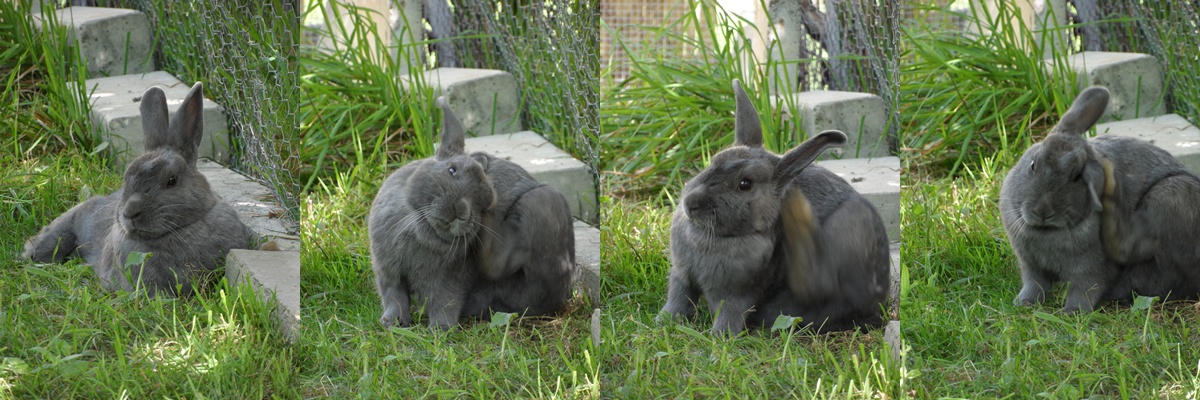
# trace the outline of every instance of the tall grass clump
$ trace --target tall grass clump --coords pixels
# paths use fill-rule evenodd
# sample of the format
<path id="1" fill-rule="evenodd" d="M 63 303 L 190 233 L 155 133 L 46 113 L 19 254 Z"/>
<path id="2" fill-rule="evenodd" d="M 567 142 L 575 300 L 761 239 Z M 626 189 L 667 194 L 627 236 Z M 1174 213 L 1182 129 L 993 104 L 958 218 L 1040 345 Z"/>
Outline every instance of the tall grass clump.
<path id="1" fill-rule="evenodd" d="M 842 43 L 848 48 L 835 55 L 820 51 L 805 59 L 784 59 L 778 42 L 771 43 L 767 53 L 758 57 L 753 50 L 757 30 L 752 21 L 728 12 L 715 0 L 691 0 L 674 5 L 684 10 L 653 26 L 639 27 L 649 33 L 645 43 L 628 43 L 612 26 L 614 44 L 628 54 L 628 77 L 615 83 L 607 74 L 600 79 L 613 85 L 604 89 L 601 108 L 603 153 L 600 161 L 616 195 L 647 196 L 668 188 L 676 188 L 705 164 L 707 156 L 732 143 L 732 114 L 735 108 L 731 84 L 735 78 L 742 81 L 760 114 L 766 148 L 779 152 L 792 147 L 816 132 L 802 132 L 798 121 L 785 115 L 799 115 L 798 106 L 787 93 L 813 89 L 868 91 L 883 96 L 889 113 L 894 110 L 896 38 L 890 32 L 896 21 L 885 17 L 897 12 L 895 5 L 845 1 L 829 19 L 843 22 L 846 32 L 829 32 L 829 37 L 852 37 L 879 43 L 858 43 L 855 48 L 863 54 L 849 52 L 850 43 Z M 843 20 L 853 14 L 882 20 L 866 28 Z M 785 70 L 816 71 L 824 73 L 803 75 L 791 81 L 776 72 Z M 848 158 L 867 149 L 844 149 Z M 773 38 L 781 35 L 773 24 L 768 30 Z M 617 65 L 612 63 L 605 73 L 612 74 Z M 881 7 L 869 14 L 864 7 Z"/>
<path id="2" fill-rule="evenodd" d="M 57 23 L 57 17 L 52 8 L 45 8 L 37 16 L 46 28 L 36 28 L 29 2 L 4 2 L 0 7 L 0 77 L 4 95 L 0 100 L 0 126 L 10 134 L 0 140 L 4 152 L 29 157 L 67 150 L 88 153 L 104 150 L 103 141 L 93 133 L 88 94 L 80 89 L 86 79 L 86 65 L 77 52 L 66 51 L 69 38 L 66 30 Z"/>
<path id="3" fill-rule="evenodd" d="M 908 161 L 911 173 L 936 176 L 957 176 L 965 166 L 978 166 L 980 160 L 998 155 L 1013 161 L 1041 134 L 1057 121 L 1053 118 L 1068 107 L 1078 90 L 1068 83 L 1074 80 L 1073 72 L 1064 67 L 1067 50 L 1056 51 L 1049 64 L 1033 54 L 1042 54 L 1042 44 L 1037 42 L 1025 26 L 1010 23 L 1019 12 L 1011 2 L 999 2 L 995 9 L 974 8 L 965 14 L 939 8 L 917 8 L 922 12 L 956 14 L 970 25 L 983 27 L 989 34 L 980 35 L 920 22 L 905 27 L 905 49 L 901 56 L 901 83 L 902 153 Z"/>

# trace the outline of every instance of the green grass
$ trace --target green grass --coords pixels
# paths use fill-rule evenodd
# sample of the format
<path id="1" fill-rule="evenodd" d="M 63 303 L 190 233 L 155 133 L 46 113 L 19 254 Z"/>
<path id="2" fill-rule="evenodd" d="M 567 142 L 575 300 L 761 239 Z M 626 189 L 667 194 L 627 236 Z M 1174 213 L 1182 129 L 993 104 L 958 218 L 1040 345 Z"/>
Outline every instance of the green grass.
<path id="1" fill-rule="evenodd" d="M 598 398 L 601 363 L 596 356 L 598 347 L 590 340 L 589 323 L 591 308 L 578 296 L 566 312 L 554 318 L 525 318 L 494 326 L 486 321 L 466 323 L 447 333 L 429 329 L 421 315 L 416 315 L 421 327 L 384 329 L 379 322 L 381 311 L 371 269 L 365 223 L 371 202 L 383 177 L 364 166 L 339 175 L 338 180 L 318 189 L 308 197 L 301 232 L 305 240 L 302 255 L 301 293 L 304 317 L 300 324 L 299 353 L 303 354 L 301 387 L 308 394 L 333 396 L 384 394 L 401 397 L 474 395 L 531 397 Z"/>
<path id="2" fill-rule="evenodd" d="M 1028 146 L 1042 137 L 1073 99 L 1075 89 L 1061 75 L 1038 72 L 1038 61 L 1013 45 L 1023 38 L 1010 29 L 995 37 L 973 40 L 952 37 L 927 25 L 907 30 L 906 42 L 910 48 L 903 63 L 901 88 L 911 94 L 904 107 L 907 170 L 901 199 L 903 239 L 901 258 L 909 274 L 900 305 L 904 337 L 911 349 L 909 366 L 917 373 L 907 390 L 915 398 L 1196 398 L 1200 391 L 1200 333 L 1196 328 L 1200 313 L 1196 301 L 1131 305 L 1109 304 L 1090 314 L 1062 315 L 1063 290 L 1059 286 L 1043 306 L 1019 307 L 1012 304 L 1020 288 L 1020 274 L 999 217 L 998 194 L 1006 172 Z"/>
<path id="3" fill-rule="evenodd" d="M 711 335 L 712 315 L 702 311 L 692 321 L 660 324 L 653 321 L 666 298 L 666 279 L 670 264 L 667 247 L 672 209 L 654 205 L 652 201 L 638 203 L 625 200 L 603 202 L 602 253 L 604 257 L 604 276 L 602 287 L 605 315 L 602 332 L 602 384 L 605 394 L 620 398 L 648 398 L 662 395 L 687 397 L 816 398 L 902 398 L 905 382 L 915 376 L 915 372 L 892 360 L 891 348 L 882 338 L 882 329 L 866 333 L 842 333 L 815 335 L 808 331 L 756 329 L 730 339 Z"/>

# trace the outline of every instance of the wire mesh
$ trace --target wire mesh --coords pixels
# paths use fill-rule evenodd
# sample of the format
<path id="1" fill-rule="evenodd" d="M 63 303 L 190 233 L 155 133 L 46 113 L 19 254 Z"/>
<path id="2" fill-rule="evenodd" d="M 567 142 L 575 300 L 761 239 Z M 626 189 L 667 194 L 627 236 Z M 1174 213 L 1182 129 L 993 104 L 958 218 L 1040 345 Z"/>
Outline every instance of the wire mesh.
<path id="1" fill-rule="evenodd" d="M 230 167 L 262 183 L 270 189 L 294 222 L 300 217 L 297 196 L 299 189 L 294 177 L 298 168 L 297 107 L 299 100 L 296 52 L 300 36 L 299 11 L 295 3 L 286 0 L 264 1 L 176 1 L 130 0 L 105 5 L 139 9 L 150 19 L 156 40 L 155 60 L 160 69 L 170 72 L 185 82 L 202 81 L 205 85 L 205 94 L 223 107 L 229 123 L 233 161 Z"/>
<path id="2" fill-rule="evenodd" d="M 503 69 L 513 74 L 523 95 L 522 119 L 528 129 L 541 133 L 558 146 L 584 161 L 593 176 L 593 184 L 598 187 L 599 87 L 598 82 L 599 8 L 596 0 L 556 0 L 538 1 L 519 0 L 510 2 L 470 1 L 457 4 L 457 24 L 462 45 L 458 47 L 464 67 Z"/>

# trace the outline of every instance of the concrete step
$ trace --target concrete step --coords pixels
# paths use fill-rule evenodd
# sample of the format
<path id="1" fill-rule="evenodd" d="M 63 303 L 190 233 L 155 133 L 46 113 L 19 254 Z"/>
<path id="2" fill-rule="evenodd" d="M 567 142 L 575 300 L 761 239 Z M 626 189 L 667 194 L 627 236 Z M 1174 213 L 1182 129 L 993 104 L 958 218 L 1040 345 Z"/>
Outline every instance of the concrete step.
<path id="1" fill-rule="evenodd" d="M 558 148 L 533 131 L 523 131 L 518 133 L 469 138 L 465 139 L 465 150 L 469 152 L 482 151 L 518 164 L 540 181 L 554 186 L 566 196 L 574 216 L 585 221 L 595 221 L 598 216 L 596 206 L 597 196 L 592 176 L 588 171 L 586 165 L 566 152 Z"/>
<path id="2" fill-rule="evenodd" d="M 291 341 L 295 338 L 294 329 L 300 318 L 300 251 L 265 251 L 234 249 L 226 257 L 226 277 L 228 282 L 239 287 L 247 281 L 264 302 L 276 301 L 273 316 L 278 321 L 281 332 Z"/>
<path id="3" fill-rule="evenodd" d="M 581 221 L 575 220 L 574 225 L 576 263 L 579 268 L 574 279 L 575 286 L 585 294 L 593 306 L 599 306 L 600 292 L 600 265 L 601 261 L 600 246 L 600 230 Z"/>
<path id="4" fill-rule="evenodd" d="M 892 156 L 869 159 L 862 158 L 818 161 L 816 164 L 823 166 L 846 180 L 857 191 L 869 200 L 880 214 L 886 226 L 889 240 L 896 241 L 900 240 L 900 162 L 898 157 Z"/>
<path id="5" fill-rule="evenodd" d="M 149 87 L 156 86 L 162 88 L 166 96 L 169 112 L 173 115 L 190 89 L 190 85 L 185 84 L 167 72 L 157 71 L 144 74 L 125 75 L 87 80 L 85 90 L 89 93 L 92 110 L 90 116 L 93 123 L 107 139 L 117 156 L 118 166 L 122 168 L 130 161 L 144 152 L 144 135 L 140 110 L 140 98 Z M 222 162 L 228 162 L 230 137 L 224 109 L 219 105 L 206 97 L 203 107 L 204 136 L 201 142 L 199 155 Z"/>
<path id="6" fill-rule="evenodd" d="M 1167 114 L 1161 116 L 1098 124 L 1096 127 L 1098 135 L 1112 135 L 1130 137 L 1145 140 L 1165 150 L 1180 161 L 1186 168 L 1194 173 L 1200 174 L 1200 129 L 1184 118 L 1176 114 Z"/>
<path id="7" fill-rule="evenodd" d="M 889 309 L 894 317 L 899 317 L 900 290 L 900 277 L 901 273 L 900 266 L 900 241 L 894 241 L 889 245 L 890 259 L 890 284 L 889 295 L 890 305 Z"/>
<path id="8" fill-rule="evenodd" d="M 469 135 L 483 136 L 487 135 L 512 133 L 521 131 L 520 114 L 521 97 L 515 77 L 508 72 L 495 70 L 458 68 L 439 68 L 422 72 L 417 76 L 407 75 L 401 78 L 404 87 L 410 90 L 415 81 L 421 82 L 420 87 L 433 87 L 435 97 L 443 95 L 447 98 L 451 108 L 462 122 Z"/>
<path id="9" fill-rule="evenodd" d="M 1165 83 L 1159 61 L 1151 55 L 1137 53 L 1097 52 L 1088 51 L 1067 56 L 1068 67 L 1077 73 L 1077 85 L 1081 90 L 1087 86 L 1098 85 L 1107 87 L 1111 94 L 1111 100 L 1102 122 L 1159 116 L 1165 113 Z M 1048 70 L 1053 71 L 1054 59 L 1044 61 Z"/>
<path id="10" fill-rule="evenodd" d="M 148 18 L 140 11 L 114 8 L 72 6 L 54 11 L 54 17 L 57 24 L 67 28 L 69 45 L 77 47 L 86 63 L 89 77 L 100 77 L 142 73 L 154 71 L 153 50 L 154 39 Z M 43 25 L 41 13 L 33 15 L 35 25 L 40 29 Z"/>
<path id="11" fill-rule="evenodd" d="M 883 99 L 873 94 L 865 93 L 817 90 L 795 93 L 786 96 L 772 98 L 773 107 L 783 112 L 786 118 L 798 118 L 801 129 L 811 137 L 823 131 L 835 129 L 847 134 L 849 141 L 840 151 L 843 156 L 849 158 L 885 157 L 890 155 L 886 139 L 888 117 Z M 794 104 L 800 115 L 792 116 L 790 104 Z M 828 152 L 825 158 L 831 158 L 834 153 Z"/>
<path id="12" fill-rule="evenodd" d="M 293 329 L 299 320 L 300 246 L 299 236 L 295 235 L 294 225 L 287 220 L 285 210 L 276 203 L 270 189 L 209 159 L 199 159 L 198 168 L 208 181 L 212 189 L 225 201 L 234 207 L 243 222 L 266 240 L 271 240 L 277 244 L 274 251 L 233 249 L 226 257 L 226 277 L 231 284 L 240 285 L 246 280 L 264 301 L 277 300 L 274 315 L 283 334 L 290 339 L 294 338 Z"/>
<path id="13" fill-rule="evenodd" d="M 268 188 L 257 182 L 210 160 L 199 159 L 198 168 L 208 181 L 213 191 L 235 208 L 243 222 L 266 240 L 274 240 L 279 246 L 279 250 L 300 251 L 300 239 L 293 224 L 287 217 L 286 210 L 276 203 L 273 194 Z"/>

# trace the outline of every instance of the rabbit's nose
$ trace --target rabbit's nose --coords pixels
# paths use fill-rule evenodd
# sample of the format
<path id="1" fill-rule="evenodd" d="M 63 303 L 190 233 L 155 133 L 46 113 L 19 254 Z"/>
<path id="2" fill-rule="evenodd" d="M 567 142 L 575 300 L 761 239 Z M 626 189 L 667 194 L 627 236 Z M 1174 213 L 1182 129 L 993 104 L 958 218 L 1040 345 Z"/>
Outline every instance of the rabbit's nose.
<path id="1" fill-rule="evenodd" d="M 465 199 L 460 199 L 454 204 L 454 208 L 455 214 L 457 219 L 464 220 L 468 219 L 471 210 L 470 203 Z"/>

